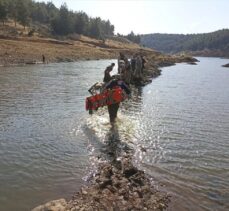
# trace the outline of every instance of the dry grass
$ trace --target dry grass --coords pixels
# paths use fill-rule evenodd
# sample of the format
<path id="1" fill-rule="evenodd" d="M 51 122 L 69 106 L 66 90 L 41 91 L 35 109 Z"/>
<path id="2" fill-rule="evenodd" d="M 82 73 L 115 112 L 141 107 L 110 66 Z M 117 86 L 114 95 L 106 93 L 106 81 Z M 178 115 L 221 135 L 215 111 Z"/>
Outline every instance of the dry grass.
<path id="1" fill-rule="evenodd" d="M 63 62 L 80 60 L 97 59 L 104 59 L 117 58 L 120 51 L 124 53 L 130 57 L 135 53 L 139 53 L 152 59 L 153 60 L 162 60 L 162 61 L 168 57 L 160 53 L 148 48 L 144 48 L 134 43 L 128 42 L 122 42 L 117 39 L 107 39 L 103 41 L 95 39 L 81 35 L 72 35 L 73 39 L 58 40 L 53 38 L 45 37 L 45 38 L 38 34 L 36 34 L 32 37 L 28 37 L 29 28 L 24 29 L 24 27 L 18 24 L 16 28 L 13 21 L 9 21 L 5 26 L 0 26 L 0 65 L 5 65 L 36 62 L 42 62 L 42 55 L 45 55 L 47 62 Z"/>
<path id="2" fill-rule="evenodd" d="M 77 39 L 71 40 L 70 39 L 62 41 L 51 38 L 44 38 L 36 34 L 32 37 L 28 37 L 27 35 L 30 29 L 26 28 L 24 31 L 24 27 L 18 24 L 16 28 L 14 26 L 14 22 L 9 21 L 6 26 L 0 26 L 0 64 L 3 65 L 23 63 L 31 62 L 32 61 L 41 62 L 42 58 L 42 55 L 45 55 L 46 61 L 50 62 L 71 61 L 89 59 L 102 59 L 117 58 L 119 52 L 124 52 L 131 55 L 139 51 L 139 50 L 153 52 L 152 50 L 142 48 L 138 45 L 133 43 L 122 43 L 115 40 L 108 39 L 104 41 L 91 38 L 84 36 L 77 36 Z"/>

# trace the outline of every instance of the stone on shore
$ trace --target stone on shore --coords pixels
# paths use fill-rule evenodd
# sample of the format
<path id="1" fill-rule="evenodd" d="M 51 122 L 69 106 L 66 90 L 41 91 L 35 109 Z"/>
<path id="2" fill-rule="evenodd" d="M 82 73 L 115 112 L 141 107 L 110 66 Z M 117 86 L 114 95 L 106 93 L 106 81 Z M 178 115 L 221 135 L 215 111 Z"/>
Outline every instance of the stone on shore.
<path id="1" fill-rule="evenodd" d="M 58 199 L 60 200 L 55 200 L 45 203 L 47 204 L 41 205 L 31 210 L 34 211 L 65 211 L 66 209 L 66 207 L 67 203 L 65 199 Z"/>

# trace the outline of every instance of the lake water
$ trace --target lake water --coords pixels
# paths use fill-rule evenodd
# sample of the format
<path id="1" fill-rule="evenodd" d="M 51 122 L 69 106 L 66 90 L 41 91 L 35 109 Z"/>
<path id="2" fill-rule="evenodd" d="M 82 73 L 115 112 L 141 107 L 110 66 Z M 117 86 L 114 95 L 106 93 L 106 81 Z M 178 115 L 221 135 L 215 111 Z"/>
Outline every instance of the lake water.
<path id="1" fill-rule="evenodd" d="M 106 153 L 104 149 L 110 130 L 106 109 L 100 109 L 97 114 L 89 116 L 84 107 L 84 99 L 88 94 L 87 90 L 94 82 L 101 81 L 103 76 L 103 69 L 115 60 L 102 60 L 71 63 L 0 68 L 0 199 L 1 209 L 5 211 L 25 211 L 47 201 L 64 197 L 68 198 L 90 177 L 98 162 L 106 159 Z M 154 178 L 153 183 L 161 189 L 168 191 L 172 197 L 172 202 L 168 210 L 228 210 L 229 204 L 229 69 L 220 66 L 229 62 L 229 60 L 214 58 L 197 58 L 201 61 L 196 65 L 179 64 L 175 66 L 163 68 L 162 74 L 151 83 L 143 88 L 133 89 L 132 99 L 122 104 L 117 123 L 117 130 L 115 134 L 124 143 L 135 149 L 133 157 L 135 164 Z"/>

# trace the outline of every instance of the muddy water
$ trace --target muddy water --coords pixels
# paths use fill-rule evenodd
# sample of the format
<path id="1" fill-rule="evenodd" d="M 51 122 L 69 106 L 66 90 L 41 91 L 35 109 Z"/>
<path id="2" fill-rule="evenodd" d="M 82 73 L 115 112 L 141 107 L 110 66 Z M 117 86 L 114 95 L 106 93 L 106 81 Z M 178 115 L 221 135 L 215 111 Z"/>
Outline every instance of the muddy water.
<path id="1" fill-rule="evenodd" d="M 101 108 L 97 114 L 90 116 L 84 111 L 84 98 L 88 95 L 87 90 L 94 82 L 101 81 L 104 69 L 111 61 L 107 60 L 99 61 L 91 61 L 63 64 L 55 64 L 8 68 L 0 68 L 0 195 L 0 202 L 2 210 L 27 210 L 46 201 L 62 197 L 69 197 L 93 174 L 98 162 L 103 162 L 110 158 L 119 158 L 110 156 L 115 149 L 109 148 L 107 143 L 112 139 L 120 140 L 122 151 L 133 150 L 135 163 L 141 168 L 154 177 L 155 186 L 163 187 L 171 193 L 173 201 L 169 210 L 225 210 L 228 205 L 229 169 L 229 133 L 229 73 L 227 68 L 219 67 L 229 60 L 206 58 L 200 58 L 200 63 L 196 66 L 181 64 L 163 69 L 163 74 L 143 89 L 133 89 L 132 99 L 122 104 L 115 130 L 110 127 L 106 110 Z"/>

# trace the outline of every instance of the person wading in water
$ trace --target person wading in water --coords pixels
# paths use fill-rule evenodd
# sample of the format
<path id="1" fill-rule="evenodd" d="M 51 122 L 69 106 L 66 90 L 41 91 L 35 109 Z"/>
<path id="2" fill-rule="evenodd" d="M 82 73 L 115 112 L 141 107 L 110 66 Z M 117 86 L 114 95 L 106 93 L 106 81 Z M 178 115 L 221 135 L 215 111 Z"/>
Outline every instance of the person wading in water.
<path id="1" fill-rule="evenodd" d="M 106 84 L 105 85 L 104 89 L 109 89 L 111 90 L 116 88 L 119 87 L 128 95 L 132 94 L 131 93 L 130 89 L 127 85 L 122 79 L 121 81 L 120 75 L 115 75 L 117 76 L 112 76 L 113 79 L 111 80 Z M 117 116 L 117 114 L 119 107 L 120 103 L 113 103 L 115 104 L 108 105 L 108 108 L 110 123 L 113 125 Z"/>
<path id="2" fill-rule="evenodd" d="M 104 77 L 103 82 L 108 83 L 112 78 L 110 74 L 110 73 L 113 69 L 115 65 L 115 63 L 111 63 L 111 65 L 110 65 L 105 69 L 104 73 Z"/>

